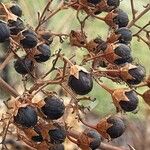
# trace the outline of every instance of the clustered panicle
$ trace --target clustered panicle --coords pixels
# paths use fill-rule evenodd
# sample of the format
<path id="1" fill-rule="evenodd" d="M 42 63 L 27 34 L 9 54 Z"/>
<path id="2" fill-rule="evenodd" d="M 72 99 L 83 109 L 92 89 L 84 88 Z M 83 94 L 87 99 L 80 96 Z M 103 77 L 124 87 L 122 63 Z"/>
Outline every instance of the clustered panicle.
<path id="1" fill-rule="evenodd" d="M 31 147 L 38 150 L 64 150 L 64 143 L 66 138 L 78 146 L 81 150 L 95 150 L 101 147 L 104 138 L 109 140 L 120 137 L 124 133 L 127 126 L 123 115 L 119 116 L 118 114 L 113 115 L 103 118 L 95 125 L 90 125 L 82 119 L 81 114 L 84 115 L 84 107 L 81 108 L 80 99 L 86 99 L 86 95 L 92 91 L 95 83 L 99 85 L 109 93 L 111 93 L 112 101 L 116 109 L 117 113 L 131 112 L 137 109 L 139 101 L 135 87 L 139 85 L 144 81 L 144 85 L 149 85 L 149 78 L 145 81 L 145 68 L 140 64 L 135 63 L 133 57 L 130 43 L 131 43 L 133 35 L 128 25 L 129 23 L 129 18 L 126 12 L 119 8 L 121 1 L 119 0 L 73 0 L 69 1 L 65 1 L 58 10 L 54 11 L 47 17 L 47 13 L 50 13 L 49 6 L 53 2 L 49 1 L 41 15 L 39 13 L 38 24 L 36 28 L 27 26 L 21 18 L 23 13 L 21 7 L 15 3 L 4 5 L 6 4 L 0 3 L 3 18 L 0 22 L 0 44 L 8 40 L 10 44 L 10 52 L 15 56 L 14 67 L 16 72 L 24 77 L 31 77 L 26 79 L 27 82 L 33 79 L 32 87 L 27 88 L 24 81 L 24 91 L 22 95 L 20 95 L 13 89 L 9 86 L 9 90 L 15 98 L 13 109 L 13 113 L 8 111 L 11 116 L 7 129 L 11 123 L 18 129 L 18 138 Z M 71 30 L 69 34 L 57 34 L 45 29 L 42 25 L 58 12 L 68 8 L 77 9 L 77 18 L 81 26 L 81 31 Z M 65 37 L 69 38 L 70 46 L 74 47 L 83 48 L 88 53 L 83 58 L 81 65 L 71 61 L 72 59 L 65 56 L 61 49 L 53 53 L 52 52 L 51 46 L 54 37 L 59 37 L 62 44 L 65 40 Z M 84 27 L 86 20 L 91 17 L 105 22 L 110 28 L 107 38 L 98 37 L 89 40 L 86 31 L 84 31 Z M 81 132 L 74 131 L 70 128 L 65 119 L 67 118 L 71 109 L 78 120 L 89 128 Z M 52 60 L 52 67 L 43 75 L 37 78 L 35 67 L 40 63 L 45 63 L 49 60 Z M 101 77 L 105 77 L 112 80 L 114 82 L 121 82 L 126 83 L 127 87 L 123 88 L 112 89 L 108 87 L 101 81 Z M 59 85 L 70 100 L 68 104 L 65 103 L 65 97 L 63 100 L 57 93 L 57 91 L 45 90 L 44 88 L 50 85 Z M 34 102 L 31 100 L 40 92 L 45 95 L 44 98 Z M 142 96 L 146 103 L 149 104 L 149 90 L 147 90 Z M 81 11 L 88 15 L 82 22 L 78 15 L 78 14 Z M 19 56 L 18 51 L 23 51 L 24 56 Z M 103 11 L 107 14 L 103 17 L 100 16 Z M 51 76 L 47 76 L 54 71 L 56 72 Z M 98 92 L 101 92 L 101 89 L 94 89 Z M 4 143 L 6 136 L 6 130 L 3 141 Z M 86 68 L 88 60 L 90 65 Z M 58 60 L 61 62 L 57 67 Z"/>

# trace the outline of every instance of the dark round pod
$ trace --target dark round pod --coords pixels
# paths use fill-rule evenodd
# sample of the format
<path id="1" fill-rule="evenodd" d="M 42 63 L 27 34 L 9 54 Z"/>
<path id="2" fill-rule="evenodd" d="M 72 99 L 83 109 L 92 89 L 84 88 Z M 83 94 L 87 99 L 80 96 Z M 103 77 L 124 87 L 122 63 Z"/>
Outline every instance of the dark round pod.
<path id="1" fill-rule="evenodd" d="M 58 123 L 54 123 L 54 126 L 57 128 L 50 130 L 49 129 L 49 134 L 51 143 L 54 144 L 60 144 L 64 142 L 66 137 L 66 131 L 62 125 L 61 127 Z"/>
<path id="2" fill-rule="evenodd" d="M 112 139 L 120 137 L 124 132 L 126 128 L 126 126 L 121 118 L 114 116 L 112 116 L 108 118 L 107 121 L 109 124 L 112 124 L 112 126 L 108 128 L 106 132 L 108 133 L 106 134 L 110 134 L 109 135 Z"/>
<path id="3" fill-rule="evenodd" d="M 144 78 L 146 75 L 145 68 L 144 67 L 139 65 L 138 67 L 137 65 L 137 68 L 130 69 L 128 72 L 133 78 L 134 79 L 128 79 L 127 82 L 128 83 L 133 85 L 141 83 L 144 79 Z"/>
<path id="4" fill-rule="evenodd" d="M 91 75 L 85 72 L 81 71 L 79 71 L 79 78 L 78 80 L 75 76 L 71 75 L 69 77 L 68 84 L 71 88 L 76 94 L 83 95 L 87 94 L 92 90 L 93 86 L 93 81 Z"/>
<path id="5" fill-rule="evenodd" d="M 8 25 L 10 28 L 11 35 L 16 35 L 20 32 L 25 29 L 25 27 L 23 21 L 19 18 L 18 17 L 16 21 L 12 20 L 8 20 Z"/>
<path id="6" fill-rule="evenodd" d="M 16 60 L 14 64 L 14 67 L 17 73 L 18 72 L 20 74 L 24 75 L 32 71 L 34 66 L 32 61 L 29 59 L 25 57 L 21 57 L 21 58 Z"/>
<path id="7" fill-rule="evenodd" d="M 96 5 L 102 1 L 100 0 L 87 0 L 87 2 L 92 4 L 95 5 Z"/>
<path id="8" fill-rule="evenodd" d="M 99 133 L 97 131 L 93 130 L 89 130 L 87 133 L 88 137 L 92 138 L 92 140 L 90 144 L 90 148 L 93 150 L 96 150 L 99 146 L 100 148 L 101 141 L 101 137 Z"/>
<path id="9" fill-rule="evenodd" d="M 117 9 L 113 12 L 119 14 L 113 19 L 115 24 L 118 25 L 119 28 L 124 27 L 126 27 L 128 25 L 129 19 L 127 13 L 126 14 L 123 10 L 119 9 Z"/>
<path id="10" fill-rule="evenodd" d="M 126 97 L 130 100 L 128 101 L 121 100 L 119 103 L 119 104 L 124 111 L 129 112 L 133 111 L 137 108 L 139 100 L 136 93 L 132 90 L 130 91 L 126 91 L 125 93 Z"/>
<path id="11" fill-rule="evenodd" d="M 49 45 L 53 42 L 53 38 L 51 34 L 48 32 L 46 32 L 42 34 L 41 37 L 45 40 L 45 44 Z"/>
<path id="12" fill-rule="evenodd" d="M 49 150 L 65 150 L 65 149 L 63 144 L 56 144 L 52 146 Z"/>
<path id="13" fill-rule="evenodd" d="M 20 43 L 23 47 L 24 48 L 33 48 L 37 45 L 38 41 L 38 40 L 35 33 L 33 31 L 29 30 L 26 30 L 22 32 L 22 34 L 24 37 L 21 41 L 20 39 Z"/>
<path id="14" fill-rule="evenodd" d="M 46 97 L 45 100 L 44 98 L 45 104 L 41 109 L 41 110 L 47 117 L 49 119 L 53 120 L 58 119 L 63 116 L 65 108 L 63 101 L 62 101 L 58 98 L 54 96 L 48 96 L 50 97 Z"/>
<path id="15" fill-rule="evenodd" d="M 120 4 L 120 0 L 107 0 L 107 5 L 110 6 L 114 6 L 112 7 L 117 8 Z"/>
<path id="16" fill-rule="evenodd" d="M 22 10 L 18 4 L 14 4 L 10 6 L 9 9 L 13 14 L 19 17 L 23 16 L 22 15 Z"/>
<path id="17" fill-rule="evenodd" d="M 50 57 L 51 55 L 50 47 L 49 46 L 45 44 L 40 44 L 42 45 L 37 46 L 37 50 L 39 50 L 40 54 L 34 55 L 34 59 L 38 62 L 40 63 L 43 62 L 47 61 Z"/>
<path id="18" fill-rule="evenodd" d="M 131 51 L 130 47 L 124 44 L 120 44 L 120 42 L 114 50 L 115 54 L 119 56 L 121 58 L 117 58 L 114 62 L 115 64 L 119 65 L 129 62 L 127 63 L 131 63 L 133 60 L 133 59 L 131 55 Z"/>
<path id="19" fill-rule="evenodd" d="M 1 21 L 0 22 L 0 42 L 5 42 L 10 36 L 10 31 L 6 23 L 5 23 Z"/>
<path id="20" fill-rule="evenodd" d="M 32 107 L 28 105 L 29 106 L 24 107 L 20 107 L 18 110 L 18 112 L 16 116 L 14 116 L 14 121 L 15 123 L 20 125 L 24 127 L 31 128 L 29 127 L 34 127 L 37 123 L 37 115 L 36 110 Z"/>
<path id="21" fill-rule="evenodd" d="M 116 35 L 120 35 L 118 39 L 120 43 L 129 44 L 132 39 L 132 33 L 130 29 L 126 27 L 122 27 L 122 28 L 117 29 L 115 32 Z"/>

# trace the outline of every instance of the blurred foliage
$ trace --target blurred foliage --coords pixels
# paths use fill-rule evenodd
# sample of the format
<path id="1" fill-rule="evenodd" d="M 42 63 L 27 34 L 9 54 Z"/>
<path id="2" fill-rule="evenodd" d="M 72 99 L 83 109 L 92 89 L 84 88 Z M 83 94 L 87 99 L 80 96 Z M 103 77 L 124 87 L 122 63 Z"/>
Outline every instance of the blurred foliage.
<path id="1" fill-rule="evenodd" d="M 49 20 L 46 25 L 48 30 L 50 30 L 55 33 L 69 33 L 71 29 L 75 30 L 79 30 L 80 28 L 79 24 L 76 18 L 76 11 L 72 9 L 68 9 L 68 10 L 61 11 L 56 15 Z M 92 97 L 96 97 L 98 99 L 94 102 L 83 102 L 84 105 L 89 105 L 92 107 L 93 111 L 102 115 L 106 115 L 115 111 L 110 95 L 96 84 L 93 90 L 90 94 Z M 23 10 L 23 14 L 24 14 L 22 18 L 28 25 L 29 26 L 33 26 L 31 27 L 35 28 L 37 24 L 37 12 L 41 13 L 45 6 L 47 2 L 47 0 L 18 0 L 18 2 L 21 6 Z M 133 55 L 136 63 L 141 63 L 146 69 L 148 75 L 150 71 L 149 65 L 150 63 L 149 59 L 150 53 L 150 52 L 146 44 L 142 42 L 138 42 L 136 38 L 133 38 L 133 40 L 131 44 L 132 50 Z M 94 38 L 98 36 L 100 36 L 104 39 L 106 39 L 108 33 L 108 29 L 107 25 L 100 21 L 96 19 L 90 18 L 86 23 L 85 27 L 85 31 L 89 40 Z M 68 45 L 69 41 L 67 40 L 61 45 L 57 43 L 59 39 L 56 38 L 51 47 L 51 49 L 53 52 L 61 47 L 66 55 L 70 55 L 70 57 L 73 53 L 77 54 L 75 58 L 74 58 L 79 64 L 82 57 L 86 52 L 84 49 L 80 49 L 76 47 L 73 48 Z M 129 0 L 122 0 L 120 8 L 127 12 L 130 18 L 131 20 L 132 18 L 131 13 L 130 2 Z M 143 7 L 144 6 L 150 1 L 148 0 L 136 0 L 135 3 L 135 7 L 139 12 L 142 11 Z M 149 15 L 148 13 L 143 17 L 136 23 L 140 26 L 142 26 L 148 22 Z M 142 103 L 142 99 L 140 102 L 139 109 L 139 113 L 134 117 L 140 117 L 142 116 L 140 115 L 144 113 L 145 108 L 148 108 Z M 113 88 L 118 86 L 120 87 L 120 84 L 115 84 L 110 80 L 103 78 L 102 80 L 109 85 L 109 86 Z M 11 77 L 16 76 L 17 81 L 21 81 L 21 76 L 16 74 L 13 68 L 11 72 Z M 54 2 L 52 6 L 52 9 L 56 8 L 58 4 L 59 0 L 54 0 Z M 134 33 L 135 33 L 139 30 L 135 27 L 132 27 L 133 34 Z M 144 87 L 143 89 L 138 92 L 142 93 L 145 89 Z M 16 82 L 13 78 L 12 83 L 13 84 Z M 50 87 L 58 89 L 58 87 L 54 86 Z M 50 66 L 46 66 L 46 64 L 42 64 L 42 65 L 47 67 L 48 68 Z M 10 2 L 7 0 L 3 0 L 3 2 Z M 13 62 L 11 62 L 10 66 L 13 66 Z M 126 87 L 122 83 L 121 87 Z M 84 16 L 84 12 L 80 17 Z"/>

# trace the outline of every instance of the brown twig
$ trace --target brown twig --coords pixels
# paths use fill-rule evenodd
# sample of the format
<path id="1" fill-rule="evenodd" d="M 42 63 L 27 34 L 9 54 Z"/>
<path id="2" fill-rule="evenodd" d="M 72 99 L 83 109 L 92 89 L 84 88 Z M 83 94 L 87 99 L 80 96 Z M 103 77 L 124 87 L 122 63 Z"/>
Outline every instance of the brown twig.
<path id="1" fill-rule="evenodd" d="M 130 28 L 136 23 L 134 22 L 136 22 L 144 15 L 150 10 L 150 2 L 145 9 L 137 16 L 134 18 L 136 19 L 134 19 L 129 23 L 127 27 Z"/>

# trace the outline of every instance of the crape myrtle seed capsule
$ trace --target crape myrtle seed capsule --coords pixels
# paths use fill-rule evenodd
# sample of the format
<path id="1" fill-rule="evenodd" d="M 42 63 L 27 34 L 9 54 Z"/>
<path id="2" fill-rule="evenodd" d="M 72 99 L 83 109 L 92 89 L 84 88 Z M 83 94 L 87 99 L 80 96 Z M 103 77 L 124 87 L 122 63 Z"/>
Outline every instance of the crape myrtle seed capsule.
<path id="1" fill-rule="evenodd" d="M 20 17 L 22 16 L 22 10 L 18 4 L 12 4 L 9 8 L 10 11 L 17 16 Z"/>
<path id="2" fill-rule="evenodd" d="M 132 33 L 129 28 L 125 27 L 121 27 L 123 28 L 119 28 L 114 32 L 107 38 L 107 42 L 112 43 L 119 41 L 118 42 L 120 43 L 127 44 L 127 45 L 131 42 L 132 38 Z"/>
<path id="3" fill-rule="evenodd" d="M 128 72 L 132 77 L 132 79 L 128 79 L 126 80 L 127 82 L 128 83 L 133 85 L 141 83 L 144 79 L 144 78 L 146 75 L 145 68 L 143 66 L 139 65 L 137 67 L 129 70 Z"/>
<path id="4" fill-rule="evenodd" d="M 120 0 L 107 0 L 108 7 L 109 6 L 114 6 L 114 8 L 117 8 L 120 4 Z"/>
<path id="5" fill-rule="evenodd" d="M 137 108 L 139 100 L 136 93 L 132 90 L 128 90 L 130 91 L 124 91 L 125 96 L 128 98 L 128 101 L 127 101 L 123 99 L 121 100 L 120 98 L 119 104 L 122 109 L 123 110 L 127 112 L 129 112 L 133 111 Z"/>
<path id="6" fill-rule="evenodd" d="M 22 58 L 16 60 L 14 64 L 14 67 L 17 73 L 24 75 L 32 71 L 33 71 L 34 66 L 33 61 L 28 58 L 24 57 L 20 57 Z"/>
<path id="7" fill-rule="evenodd" d="M 117 24 L 119 28 L 124 27 L 126 27 L 128 25 L 129 21 L 129 19 L 127 13 L 120 9 L 117 9 L 113 11 L 118 14 L 117 15 L 114 19 L 113 19 L 115 23 L 116 24 Z"/>
<path id="8" fill-rule="evenodd" d="M 78 80 L 75 76 L 71 75 L 69 77 L 68 84 L 71 89 L 77 94 L 82 95 L 88 94 L 92 89 L 93 87 L 93 82 L 92 78 L 90 74 L 83 71 L 79 71 L 79 78 Z"/>
<path id="9" fill-rule="evenodd" d="M 10 28 L 11 35 L 16 35 L 21 31 L 25 29 L 25 27 L 23 21 L 19 18 L 18 17 L 16 21 L 12 20 L 8 20 L 8 25 Z"/>
<path id="10" fill-rule="evenodd" d="M 36 34 L 31 30 L 26 30 L 22 32 L 22 34 L 24 37 L 21 41 L 20 39 L 20 43 L 23 47 L 24 48 L 34 48 L 37 44 L 38 40 Z"/>
<path id="11" fill-rule="evenodd" d="M 48 131 L 50 138 L 50 140 L 52 144 L 60 144 L 64 142 L 66 137 L 66 131 L 64 127 L 59 125 L 58 123 L 54 123 L 53 125 L 57 128 L 49 130 L 49 133 Z"/>
<path id="12" fill-rule="evenodd" d="M 116 43 L 118 44 L 108 44 L 107 48 L 106 49 L 105 51 L 104 49 L 104 55 L 106 56 L 104 56 L 107 61 L 112 64 L 120 65 L 124 64 L 128 62 L 129 63 L 131 63 L 133 59 L 131 55 L 131 51 L 130 47 L 126 45 L 121 43 Z"/>
<path id="13" fill-rule="evenodd" d="M 5 42 L 10 36 L 10 31 L 6 23 L 5 23 L 1 21 L 0 22 L 0 42 Z"/>
<path id="14" fill-rule="evenodd" d="M 107 134 L 109 134 L 109 135 L 112 139 L 120 137 L 125 131 L 126 127 L 122 119 L 118 117 L 114 116 L 112 116 L 108 118 L 107 121 L 110 125 L 113 125 L 106 130 Z"/>
<path id="15" fill-rule="evenodd" d="M 29 106 L 24 107 L 20 107 L 18 110 L 18 112 L 16 116 L 14 116 L 14 121 L 15 123 L 20 125 L 24 127 L 31 128 L 29 127 L 34 127 L 37 123 L 37 114 L 35 108 L 32 108 L 34 107 L 27 105 Z"/>
<path id="16" fill-rule="evenodd" d="M 45 103 L 45 104 L 41 109 L 41 110 L 44 114 L 45 116 L 46 114 L 47 118 L 53 120 L 58 119 L 63 116 L 65 108 L 65 106 L 62 100 L 61 100 L 55 96 L 49 96 L 44 99 Z"/>
<path id="17" fill-rule="evenodd" d="M 49 46 L 45 44 L 40 44 L 42 45 L 37 46 L 37 50 L 39 50 L 40 54 L 34 55 L 34 59 L 38 62 L 41 63 L 39 62 L 44 62 L 48 60 L 50 58 L 51 54 L 50 47 Z"/>
<path id="18" fill-rule="evenodd" d="M 133 59 L 131 55 L 131 51 L 130 47 L 124 44 L 121 44 L 119 42 L 114 50 L 114 53 L 120 57 L 121 58 L 119 58 L 115 60 L 114 61 L 115 64 L 120 65 L 126 63 L 126 62 L 130 63 L 134 60 Z"/>
<path id="19" fill-rule="evenodd" d="M 89 138 L 90 140 L 90 142 L 87 148 L 89 147 L 93 150 L 97 149 L 100 145 L 101 143 L 101 135 L 95 130 L 87 129 L 89 130 L 85 130 L 81 136 L 79 137 L 78 141 L 80 141 L 81 146 L 84 142 L 85 144 L 85 139 Z M 86 141 L 89 142 L 89 140 Z"/>
<path id="20" fill-rule="evenodd" d="M 87 0 L 87 2 L 92 4 L 95 5 L 101 2 L 101 0 Z"/>
<path id="21" fill-rule="evenodd" d="M 116 35 L 120 35 L 118 39 L 120 43 L 129 44 L 132 39 L 132 33 L 130 29 L 126 27 L 122 27 L 122 28 L 117 29 L 115 32 Z"/>

